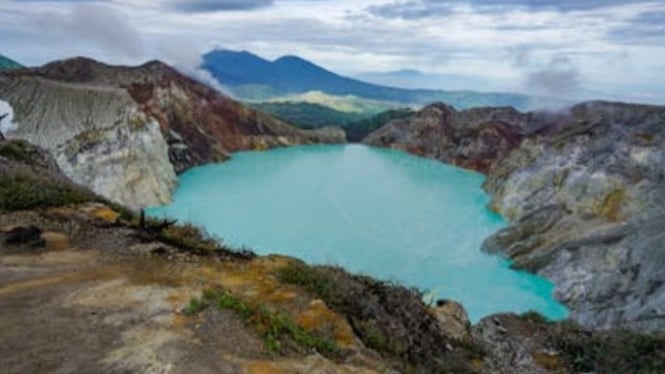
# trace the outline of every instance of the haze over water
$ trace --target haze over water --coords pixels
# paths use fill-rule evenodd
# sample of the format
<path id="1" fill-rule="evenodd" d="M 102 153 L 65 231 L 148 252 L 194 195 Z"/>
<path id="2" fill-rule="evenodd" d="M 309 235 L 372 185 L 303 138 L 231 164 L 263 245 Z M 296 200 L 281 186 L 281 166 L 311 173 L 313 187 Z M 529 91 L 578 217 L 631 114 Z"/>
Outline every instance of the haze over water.
<path id="1" fill-rule="evenodd" d="M 527 273 L 510 270 L 508 261 L 482 253 L 479 248 L 484 239 L 504 226 L 505 220 L 485 208 L 490 197 L 480 188 L 485 176 L 404 153 L 355 145 L 295 147 L 264 152 L 244 152 L 235 154 L 232 162 L 195 168 L 182 175 L 173 205 L 151 209 L 148 214 L 161 217 L 165 215 L 202 226 L 232 246 L 246 246 L 261 254 L 279 253 L 296 257 L 311 263 L 340 265 L 350 271 L 365 274 L 419 288 L 430 297 L 457 300 L 465 306 L 473 322 L 493 313 L 536 310 L 553 319 L 566 318 L 567 310 L 552 297 L 553 285 L 545 279 Z"/>

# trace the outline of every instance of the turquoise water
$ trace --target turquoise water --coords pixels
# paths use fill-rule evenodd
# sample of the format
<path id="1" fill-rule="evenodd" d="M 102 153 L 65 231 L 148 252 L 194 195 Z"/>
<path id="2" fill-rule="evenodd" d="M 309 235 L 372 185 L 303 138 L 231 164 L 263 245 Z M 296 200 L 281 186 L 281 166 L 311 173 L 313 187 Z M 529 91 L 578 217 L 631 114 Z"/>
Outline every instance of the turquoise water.
<path id="1" fill-rule="evenodd" d="M 485 209 L 490 198 L 481 190 L 482 175 L 399 152 L 354 145 L 299 147 L 262 152 L 245 152 L 236 154 L 231 162 L 195 168 L 182 175 L 173 205 L 151 209 L 149 215 L 167 216 L 201 225 L 233 246 L 246 246 L 261 254 L 279 253 L 298 257 L 310 263 L 340 265 L 349 270 L 417 287 L 431 297 L 458 300 L 465 306 L 474 322 L 485 316 L 499 312 L 521 312 L 536 310 L 553 319 L 564 318 L 567 310 L 552 298 L 553 285 L 545 279 L 509 269 L 508 261 L 482 253 L 479 248 L 484 238 L 506 225 L 501 217 Z"/>

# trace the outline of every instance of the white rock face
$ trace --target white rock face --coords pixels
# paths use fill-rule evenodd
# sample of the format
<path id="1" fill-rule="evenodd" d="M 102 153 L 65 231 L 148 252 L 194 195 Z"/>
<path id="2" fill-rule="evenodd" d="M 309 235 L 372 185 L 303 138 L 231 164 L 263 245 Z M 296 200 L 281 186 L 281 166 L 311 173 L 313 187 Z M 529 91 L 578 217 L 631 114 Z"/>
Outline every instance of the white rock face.
<path id="1" fill-rule="evenodd" d="M 133 128 L 126 123 L 109 129 L 97 130 L 82 134 L 54 151 L 56 160 L 63 172 L 76 182 L 89 187 L 95 192 L 114 201 L 120 202 L 129 207 L 136 209 L 165 204 L 170 202 L 173 191 L 177 183 L 177 177 L 168 159 L 168 147 L 156 122 L 150 121 L 137 128 Z M 80 139 L 85 139 L 85 143 L 81 143 Z"/>
<path id="2" fill-rule="evenodd" d="M 126 90 L 94 86 L 76 85 L 30 77 L 7 81 L 0 89 L 0 96 L 13 106 L 16 121 L 22 124 L 11 136 L 24 139 L 50 151 L 65 174 L 74 181 L 88 187 L 102 196 L 133 209 L 138 209 L 170 202 L 172 193 L 177 183 L 177 176 L 169 160 L 168 147 L 157 122 L 139 109 Z M 24 97 L 31 97 L 32 101 L 28 102 Z"/>

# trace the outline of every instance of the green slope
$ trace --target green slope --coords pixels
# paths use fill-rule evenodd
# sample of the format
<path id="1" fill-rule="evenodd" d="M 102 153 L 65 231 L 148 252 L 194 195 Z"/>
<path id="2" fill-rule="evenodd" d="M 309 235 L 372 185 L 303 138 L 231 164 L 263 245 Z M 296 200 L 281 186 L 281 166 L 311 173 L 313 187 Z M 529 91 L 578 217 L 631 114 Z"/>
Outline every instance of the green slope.
<path id="1" fill-rule="evenodd" d="M 300 102 L 271 102 L 267 103 L 250 104 L 255 108 L 273 115 L 300 128 L 308 129 L 319 128 L 327 126 L 334 126 L 343 127 L 350 123 L 354 122 L 372 115 L 372 113 L 354 112 L 347 112 L 336 110 L 326 106 L 314 103 Z"/>
<path id="2" fill-rule="evenodd" d="M 305 129 L 311 129 L 329 126 L 336 126 L 344 129 L 350 142 L 360 142 L 371 132 L 383 126 L 392 120 L 404 118 L 414 114 L 413 110 L 409 108 L 391 109 L 379 112 L 375 111 L 341 111 L 321 104 L 305 102 L 270 102 L 249 104 L 254 108 L 266 112 L 297 127 Z"/>
<path id="3" fill-rule="evenodd" d="M 0 55 L 0 71 L 2 70 L 6 70 L 19 69 L 24 67 L 24 66 L 2 55 Z"/>

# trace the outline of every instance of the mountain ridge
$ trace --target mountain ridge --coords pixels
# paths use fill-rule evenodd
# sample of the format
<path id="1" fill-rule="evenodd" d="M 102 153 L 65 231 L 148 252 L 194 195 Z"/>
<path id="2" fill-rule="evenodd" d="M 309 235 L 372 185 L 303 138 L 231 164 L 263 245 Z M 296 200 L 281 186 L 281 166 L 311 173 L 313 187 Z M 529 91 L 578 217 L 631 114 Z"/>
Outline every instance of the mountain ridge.
<path id="1" fill-rule="evenodd" d="M 485 93 L 469 91 L 455 91 L 416 89 L 404 89 L 373 84 L 340 75 L 297 56 L 285 56 L 269 61 L 247 51 L 237 52 L 226 50 L 214 50 L 204 55 L 202 67 L 213 75 L 221 84 L 231 88 L 252 85 L 269 87 L 281 95 L 320 91 L 335 95 L 354 95 L 365 98 L 407 104 L 427 104 L 437 101 L 445 101 L 460 109 L 476 106 L 500 106 L 509 105 L 524 109 L 529 106 L 530 98 L 526 95 L 507 93 Z"/>

